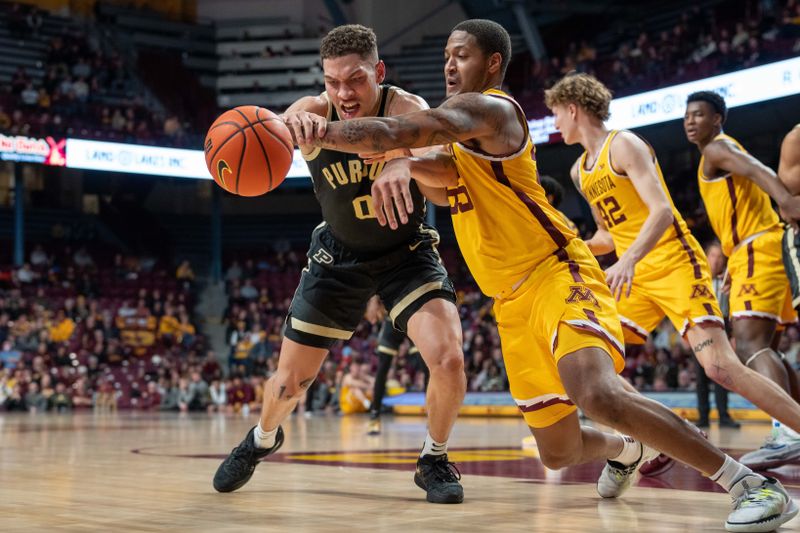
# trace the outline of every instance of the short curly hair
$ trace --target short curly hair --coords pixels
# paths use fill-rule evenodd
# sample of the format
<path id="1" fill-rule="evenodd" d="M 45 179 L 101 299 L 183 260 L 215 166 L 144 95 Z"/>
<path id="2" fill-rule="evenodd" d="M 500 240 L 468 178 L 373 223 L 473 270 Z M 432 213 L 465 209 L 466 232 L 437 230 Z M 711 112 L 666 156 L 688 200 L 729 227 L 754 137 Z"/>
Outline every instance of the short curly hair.
<path id="1" fill-rule="evenodd" d="M 569 74 L 560 80 L 551 88 L 545 91 L 545 103 L 550 110 L 557 105 L 576 104 L 602 121 L 606 121 L 610 116 L 609 106 L 612 99 L 612 93 L 603 83 L 593 76 L 583 73 Z"/>
<path id="2" fill-rule="evenodd" d="M 322 39 L 320 49 L 321 59 L 336 58 L 355 53 L 359 55 L 362 59 L 366 59 L 373 55 L 377 57 L 377 39 L 373 30 L 362 25 L 356 24 L 338 26 L 333 29 Z"/>

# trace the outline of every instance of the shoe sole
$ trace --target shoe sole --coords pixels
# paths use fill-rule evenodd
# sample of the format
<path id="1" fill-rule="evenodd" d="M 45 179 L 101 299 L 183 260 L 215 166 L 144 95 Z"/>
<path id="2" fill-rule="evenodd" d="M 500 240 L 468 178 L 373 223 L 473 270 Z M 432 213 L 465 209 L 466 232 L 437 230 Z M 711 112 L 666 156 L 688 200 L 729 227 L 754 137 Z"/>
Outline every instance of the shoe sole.
<path id="1" fill-rule="evenodd" d="M 800 508 L 798 508 L 794 501 L 791 501 L 789 508 L 782 514 L 761 521 L 741 524 L 733 524 L 726 522 L 725 527 L 727 531 L 737 533 L 750 533 L 771 532 L 796 517 Z"/>
<path id="2" fill-rule="evenodd" d="M 215 481 L 214 488 L 217 492 L 224 493 L 234 492 L 243 486 L 252 478 L 252 474 L 246 478 L 235 485 L 231 487 L 218 487 Z"/>
<path id="3" fill-rule="evenodd" d="M 430 492 L 428 492 L 427 488 L 422 480 L 419 476 L 415 474 L 414 479 L 415 484 L 420 488 L 425 491 L 427 495 L 426 500 L 431 503 L 444 504 L 458 504 L 463 502 L 463 492 L 459 495 L 453 495 L 447 498 L 439 499 L 433 498 Z"/>
<path id="4" fill-rule="evenodd" d="M 740 463 L 754 470 L 765 470 L 778 467 L 795 462 L 800 460 L 800 448 L 793 453 L 779 459 L 756 461 L 751 462 L 741 458 L 739 459 Z"/>

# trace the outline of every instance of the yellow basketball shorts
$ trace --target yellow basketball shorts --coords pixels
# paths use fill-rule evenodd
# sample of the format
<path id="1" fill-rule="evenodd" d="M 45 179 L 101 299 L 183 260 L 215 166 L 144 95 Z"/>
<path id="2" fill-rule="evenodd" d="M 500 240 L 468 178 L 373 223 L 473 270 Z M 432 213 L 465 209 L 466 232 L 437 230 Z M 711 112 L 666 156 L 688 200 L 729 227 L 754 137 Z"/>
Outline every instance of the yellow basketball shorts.
<path id="1" fill-rule="evenodd" d="M 613 299 L 605 282 L 605 275 L 583 241 L 575 238 L 568 245 L 540 263 L 510 296 L 495 300 L 494 306 L 511 393 L 529 426 L 539 428 L 550 426 L 576 410 L 563 387 L 557 365 L 561 358 L 583 348 L 598 348 L 606 352 L 613 361 L 616 373 L 624 368 L 624 353 L 623 336 Z"/>
<path id="2" fill-rule="evenodd" d="M 731 280 L 730 301 L 731 319 L 763 318 L 771 319 L 781 324 L 794 323 L 797 319 L 797 314 L 793 308 L 790 283 L 786 273 L 782 258 L 782 231 L 770 231 L 750 241 L 745 240 L 734 250 L 728 261 L 728 274 Z"/>
<path id="3" fill-rule="evenodd" d="M 714 290 L 707 258 L 697 242 L 691 235 L 685 235 L 667 250 L 655 250 L 637 265 L 630 296 L 622 295 L 617 305 L 625 336 L 625 342 L 631 344 L 641 344 L 666 316 L 682 337 L 691 326 L 706 324 L 714 324 L 724 327 L 724 322 Z"/>

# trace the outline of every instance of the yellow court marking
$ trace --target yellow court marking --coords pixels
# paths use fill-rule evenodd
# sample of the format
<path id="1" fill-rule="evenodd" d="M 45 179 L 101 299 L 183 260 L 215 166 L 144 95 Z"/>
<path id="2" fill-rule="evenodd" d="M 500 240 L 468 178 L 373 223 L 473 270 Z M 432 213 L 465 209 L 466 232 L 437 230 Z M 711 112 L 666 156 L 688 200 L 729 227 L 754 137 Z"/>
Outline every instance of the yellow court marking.
<path id="1" fill-rule="evenodd" d="M 288 457 L 293 460 L 308 461 L 353 463 L 362 464 L 366 463 L 373 464 L 415 464 L 419 456 L 419 452 L 413 451 L 405 452 L 400 451 L 396 452 L 376 452 L 356 453 L 350 452 L 314 454 L 292 454 Z M 530 457 L 530 454 L 518 449 L 494 449 L 492 450 L 472 450 L 452 451 L 448 452 L 449 460 L 456 462 L 503 461 L 514 461 Z"/>

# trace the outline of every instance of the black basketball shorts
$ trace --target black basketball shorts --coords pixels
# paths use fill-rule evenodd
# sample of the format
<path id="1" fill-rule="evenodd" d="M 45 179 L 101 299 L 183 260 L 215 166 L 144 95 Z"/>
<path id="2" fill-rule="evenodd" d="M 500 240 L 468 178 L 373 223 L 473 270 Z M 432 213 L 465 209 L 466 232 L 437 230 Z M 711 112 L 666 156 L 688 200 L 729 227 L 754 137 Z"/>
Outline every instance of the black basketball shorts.
<path id="1" fill-rule="evenodd" d="M 435 298 L 442 298 L 455 303 L 455 291 L 437 252 L 438 235 L 430 228 L 421 227 L 416 237 L 408 244 L 377 257 L 363 258 L 346 249 L 332 234 L 327 224 L 322 224 L 314 230 L 308 255 L 309 261 L 301 276 L 300 282 L 292 301 L 286 321 L 285 336 L 303 345 L 329 349 L 337 340 L 348 340 L 363 317 L 368 300 L 377 293 L 386 307 L 394 328 L 404 333 L 409 318 L 426 303 Z"/>
<path id="2" fill-rule="evenodd" d="M 788 279 L 789 277 L 792 295 L 792 305 L 796 310 L 800 310 L 800 279 L 800 233 L 796 232 L 790 225 L 785 230 L 782 243 L 783 253 L 783 261 Z"/>

